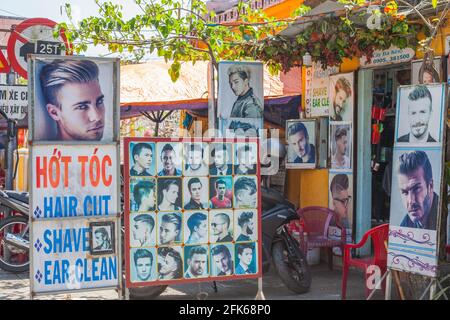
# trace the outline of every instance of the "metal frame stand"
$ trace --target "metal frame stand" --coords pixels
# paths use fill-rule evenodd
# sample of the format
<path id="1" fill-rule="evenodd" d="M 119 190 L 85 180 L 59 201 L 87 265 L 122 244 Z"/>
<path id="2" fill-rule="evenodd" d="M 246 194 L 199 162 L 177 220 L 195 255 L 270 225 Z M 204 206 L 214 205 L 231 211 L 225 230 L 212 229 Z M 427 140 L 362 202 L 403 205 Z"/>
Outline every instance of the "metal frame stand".
<path id="1" fill-rule="evenodd" d="M 255 297 L 255 300 L 266 300 L 266 299 L 263 292 L 263 284 L 262 277 L 259 277 L 258 280 L 258 289 L 257 293 Z"/>

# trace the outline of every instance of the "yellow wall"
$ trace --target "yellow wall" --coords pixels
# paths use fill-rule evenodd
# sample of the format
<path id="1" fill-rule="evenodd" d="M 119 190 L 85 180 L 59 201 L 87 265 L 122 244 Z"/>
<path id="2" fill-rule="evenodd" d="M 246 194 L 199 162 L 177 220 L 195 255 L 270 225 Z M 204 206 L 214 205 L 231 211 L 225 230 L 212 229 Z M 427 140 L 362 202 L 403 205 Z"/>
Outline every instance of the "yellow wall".
<path id="1" fill-rule="evenodd" d="M 274 17 L 278 19 L 282 19 L 291 17 L 291 14 L 305 1 L 301 0 L 286 0 L 281 3 L 273 6 L 263 10 L 270 17 Z"/>

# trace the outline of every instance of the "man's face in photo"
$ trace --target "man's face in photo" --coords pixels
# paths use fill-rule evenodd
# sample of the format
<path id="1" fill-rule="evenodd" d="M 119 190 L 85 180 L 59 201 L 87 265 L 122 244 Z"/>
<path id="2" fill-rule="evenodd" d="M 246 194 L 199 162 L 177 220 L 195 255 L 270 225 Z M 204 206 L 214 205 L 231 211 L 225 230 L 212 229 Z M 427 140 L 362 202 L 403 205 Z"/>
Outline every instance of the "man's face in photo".
<path id="1" fill-rule="evenodd" d="M 103 136 L 105 111 L 104 100 L 104 96 L 102 92 L 98 81 L 90 81 L 85 83 L 68 83 L 62 86 L 57 93 L 58 106 L 47 104 L 47 109 L 51 118 L 57 122 L 62 140 L 101 140 Z"/>
<path id="2" fill-rule="evenodd" d="M 306 154 L 306 147 L 308 143 L 303 131 L 299 131 L 299 132 L 289 136 L 289 143 L 295 152 L 299 157 L 304 157 Z"/>
<path id="3" fill-rule="evenodd" d="M 195 170 L 201 167 L 202 163 L 202 153 L 200 150 L 194 149 L 196 150 L 190 150 L 188 154 L 188 162 L 191 168 Z"/>
<path id="4" fill-rule="evenodd" d="M 161 276 L 165 276 L 177 270 L 177 264 L 174 258 L 170 255 L 166 255 L 165 257 L 159 256 L 158 262 L 159 264 L 159 273 Z"/>
<path id="5" fill-rule="evenodd" d="M 254 192 L 249 188 L 245 188 L 240 190 L 239 190 L 236 195 L 240 204 L 244 206 L 253 207 L 255 207 L 256 203 L 256 192 Z"/>
<path id="6" fill-rule="evenodd" d="M 201 199 L 202 184 L 199 182 L 194 182 L 196 183 L 192 183 L 189 190 L 191 195 L 191 199 L 198 203 L 200 203 Z"/>
<path id="7" fill-rule="evenodd" d="M 342 136 L 336 140 L 337 155 L 338 154 L 343 155 L 345 155 L 347 150 L 348 139 L 346 135 L 344 135 Z"/>
<path id="8" fill-rule="evenodd" d="M 163 190 L 163 197 L 171 204 L 175 204 L 178 198 L 179 188 L 177 185 L 173 184 L 171 184 L 167 190 Z"/>
<path id="9" fill-rule="evenodd" d="M 426 96 L 425 98 L 421 98 L 414 101 L 409 101 L 409 106 L 408 111 L 411 133 L 417 138 L 422 138 L 428 129 L 428 124 L 430 119 L 431 113 L 431 102 Z"/>
<path id="10" fill-rule="evenodd" d="M 238 73 L 234 73 L 229 76 L 229 83 L 231 88 L 233 92 L 236 96 L 243 96 L 249 89 L 249 82 L 248 78 L 244 80 L 240 77 Z"/>
<path id="11" fill-rule="evenodd" d="M 214 162 L 217 168 L 218 166 L 219 168 L 225 165 L 228 161 L 228 152 L 222 149 L 216 149 L 215 151 L 214 158 Z"/>
<path id="12" fill-rule="evenodd" d="M 212 228 L 213 235 L 217 236 L 228 232 L 228 226 L 226 222 L 219 215 L 215 215 L 217 216 L 214 216 L 211 224 Z"/>
<path id="13" fill-rule="evenodd" d="M 426 71 L 423 72 L 422 83 L 425 84 L 433 83 L 433 76 L 430 72 Z"/>
<path id="14" fill-rule="evenodd" d="M 95 238 L 97 245 L 98 246 L 102 246 L 106 240 L 105 237 L 102 232 L 95 232 Z"/>
<path id="15" fill-rule="evenodd" d="M 430 196 L 433 191 L 433 184 L 432 180 L 428 186 L 425 180 L 424 171 L 422 167 L 408 174 L 398 174 L 398 179 L 402 200 L 405 207 L 412 222 L 415 222 L 423 218 L 429 211 L 431 207 L 431 201 Z"/>
<path id="16" fill-rule="evenodd" d="M 333 105 L 335 112 L 336 115 L 340 115 L 344 110 L 344 106 L 347 101 L 348 97 L 346 92 L 342 89 L 339 89 L 335 94 L 334 98 Z"/>
<path id="17" fill-rule="evenodd" d="M 207 235 L 208 228 L 207 221 L 205 220 L 203 220 L 199 225 L 194 227 L 194 231 L 198 233 L 198 234 L 201 238 L 205 238 Z"/>
<path id="18" fill-rule="evenodd" d="M 151 207 L 152 209 L 155 205 L 155 202 L 154 191 L 152 188 L 148 194 L 144 194 L 141 199 L 141 206 L 147 209 L 148 211 Z"/>
<path id="19" fill-rule="evenodd" d="M 220 183 L 218 185 L 217 183 L 216 189 L 217 195 L 219 198 L 223 198 L 225 196 L 226 190 L 226 184 Z"/>
<path id="20" fill-rule="evenodd" d="M 194 254 L 188 261 L 192 275 L 196 276 L 200 276 L 204 274 L 205 270 L 206 270 L 207 256 L 206 254 Z"/>
<path id="21" fill-rule="evenodd" d="M 253 168 L 253 166 L 256 162 L 256 153 L 254 153 L 252 148 L 249 149 L 251 150 L 242 150 L 239 154 L 238 161 L 239 159 L 239 164 L 243 164 L 245 167 L 249 168 Z"/>
<path id="22" fill-rule="evenodd" d="M 137 260 L 136 265 L 137 275 L 140 280 L 144 281 L 149 279 L 151 275 L 151 269 L 152 265 L 150 257 L 143 257 L 138 259 Z"/>
<path id="23" fill-rule="evenodd" d="M 251 264 L 252 258 L 253 250 L 249 248 L 245 248 L 242 252 L 242 254 L 238 255 L 238 259 L 239 258 L 241 263 L 247 266 Z"/>
<path id="24" fill-rule="evenodd" d="M 135 155 L 134 158 L 135 164 L 136 164 L 142 168 L 144 169 L 148 169 L 151 167 L 152 161 L 152 150 L 148 148 L 145 148 L 141 149 L 140 153 Z"/>
<path id="25" fill-rule="evenodd" d="M 147 223 L 142 221 L 135 221 L 133 225 L 133 231 L 132 229 L 133 234 L 133 238 L 137 241 L 145 241 L 145 239 L 149 239 L 152 230 L 150 230 L 151 228 L 150 224 Z"/>
<path id="26" fill-rule="evenodd" d="M 216 264 L 217 268 L 219 268 L 221 272 L 226 273 L 230 271 L 230 265 L 231 265 L 229 256 L 223 252 L 221 252 L 213 256 L 214 260 Z"/>
<path id="27" fill-rule="evenodd" d="M 179 231 L 177 227 L 174 223 L 168 222 L 163 222 L 160 226 L 160 243 L 163 244 L 167 244 L 172 242 L 175 241 L 179 233 Z"/>
<path id="28" fill-rule="evenodd" d="M 247 222 L 243 224 L 243 229 L 247 235 L 252 235 L 254 231 L 254 223 L 253 219 L 252 219 Z"/>
<path id="29" fill-rule="evenodd" d="M 167 150 L 162 153 L 161 158 L 163 165 L 164 170 L 169 171 L 173 170 L 175 165 L 175 151 L 173 150 Z"/>
<path id="30" fill-rule="evenodd" d="M 348 217 L 348 207 L 350 199 L 348 190 L 342 190 L 333 192 L 332 193 L 334 210 L 338 215 L 340 219 L 344 219 Z"/>

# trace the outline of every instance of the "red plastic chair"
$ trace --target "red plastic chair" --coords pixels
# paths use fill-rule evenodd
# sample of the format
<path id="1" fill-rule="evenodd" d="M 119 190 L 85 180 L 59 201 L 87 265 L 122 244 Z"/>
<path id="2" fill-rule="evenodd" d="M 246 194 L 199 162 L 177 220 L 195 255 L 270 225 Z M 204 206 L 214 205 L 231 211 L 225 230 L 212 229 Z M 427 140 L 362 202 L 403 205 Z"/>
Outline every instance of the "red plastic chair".
<path id="1" fill-rule="evenodd" d="M 307 253 L 308 249 L 319 248 L 323 247 L 328 248 L 328 260 L 330 271 L 333 267 L 333 256 L 332 247 L 340 247 L 343 253 L 343 248 L 346 241 L 346 235 L 345 228 L 340 225 L 339 223 L 337 214 L 332 210 L 328 208 L 315 206 L 300 208 L 297 212 L 304 230 L 301 230 L 300 235 L 302 242 L 302 248 L 305 253 Z M 328 233 L 329 225 L 333 221 L 340 230 L 341 228 L 341 238 L 338 240 L 329 238 Z M 303 232 L 307 232 L 307 239 L 304 238 Z"/>
<path id="2" fill-rule="evenodd" d="M 379 226 L 378 226 L 371 229 L 366 232 L 360 242 L 356 244 L 345 244 L 344 249 L 342 288 L 342 299 L 346 299 L 346 292 L 348 272 L 350 266 L 352 266 L 364 270 L 367 281 L 367 268 L 371 265 L 377 265 L 380 269 L 382 277 L 387 270 L 387 254 L 386 245 L 388 237 L 389 228 L 389 224 L 384 224 Z M 374 255 L 370 257 L 360 258 L 351 258 L 351 249 L 361 248 L 368 240 L 371 236 L 373 247 Z M 371 290 L 366 286 L 366 299 L 370 294 Z"/>

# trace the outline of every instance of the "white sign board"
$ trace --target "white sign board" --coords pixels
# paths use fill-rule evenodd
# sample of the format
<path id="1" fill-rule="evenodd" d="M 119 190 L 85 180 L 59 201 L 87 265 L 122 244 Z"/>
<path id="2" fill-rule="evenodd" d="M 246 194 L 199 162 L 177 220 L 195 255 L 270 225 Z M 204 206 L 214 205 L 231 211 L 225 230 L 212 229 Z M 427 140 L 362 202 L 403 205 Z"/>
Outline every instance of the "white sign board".
<path id="1" fill-rule="evenodd" d="M 29 126 L 29 140 L 33 142 L 30 149 L 30 216 L 31 220 L 30 235 L 30 279 L 31 295 L 58 293 L 87 290 L 116 289 L 120 297 L 122 292 L 120 200 L 119 115 L 118 81 L 119 77 L 119 59 L 30 55 L 29 60 L 30 95 Z M 82 80 L 54 86 L 49 79 L 66 74 L 69 69 L 70 75 Z M 44 128 L 46 132 L 51 127 L 43 121 L 46 116 L 56 130 L 51 138 L 35 128 Z"/>
<path id="2" fill-rule="evenodd" d="M 32 276 L 34 280 L 33 292 L 37 293 L 92 288 L 99 288 L 116 285 L 118 280 L 117 254 L 120 250 L 115 239 L 118 208 L 117 154 L 115 145 L 84 146 L 64 146 L 34 145 L 32 151 L 32 194 L 31 207 L 34 220 L 32 241 L 33 249 Z M 96 256 L 98 250 L 102 255 Z"/>
<path id="3" fill-rule="evenodd" d="M 34 291 L 39 293 L 109 287 L 117 285 L 120 269 L 118 256 L 114 253 L 107 255 L 91 255 L 91 248 L 90 239 L 93 232 L 88 220 L 82 219 L 59 219 L 57 220 L 47 220 L 34 225 L 33 230 L 34 243 L 32 275 L 34 279 Z M 115 231 L 112 227 L 105 230 L 108 237 L 110 246 L 114 246 L 111 251 L 116 253 L 120 249 L 116 241 L 112 241 Z M 114 219 L 104 219 L 105 225 L 117 227 L 114 223 Z"/>
<path id="4" fill-rule="evenodd" d="M 396 47 L 391 47 L 386 50 L 375 50 L 370 63 L 365 55 L 360 60 L 360 67 L 365 68 L 375 67 L 392 64 L 408 62 L 414 58 L 415 52 L 412 48 L 408 48 L 400 49 Z"/>
<path id="5" fill-rule="evenodd" d="M 339 67 L 330 67 L 323 69 L 320 63 L 314 63 L 312 69 L 312 77 L 310 93 L 311 102 L 310 105 L 310 112 L 306 115 L 309 117 L 314 117 L 329 116 L 329 106 L 330 102 L 329 97 L 329 80 L 330 75 L 335 74 L 339 72 Z"/>
<path id="6" fill-rule="evenodd" d="M 27 114 L 28 106 L 28 90 L 27 86 L 18 86 L 20 85 L 12 86 L 0 85 L 0 107 L 6 114 L 10 119 L 20 120 L 25 118 Z"/>

